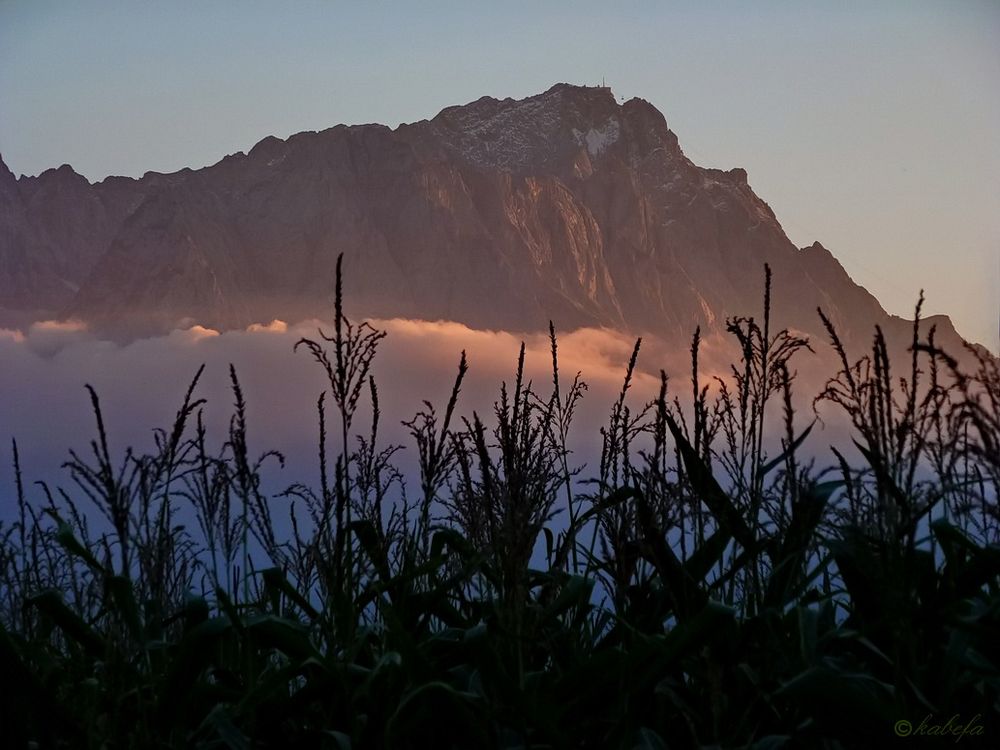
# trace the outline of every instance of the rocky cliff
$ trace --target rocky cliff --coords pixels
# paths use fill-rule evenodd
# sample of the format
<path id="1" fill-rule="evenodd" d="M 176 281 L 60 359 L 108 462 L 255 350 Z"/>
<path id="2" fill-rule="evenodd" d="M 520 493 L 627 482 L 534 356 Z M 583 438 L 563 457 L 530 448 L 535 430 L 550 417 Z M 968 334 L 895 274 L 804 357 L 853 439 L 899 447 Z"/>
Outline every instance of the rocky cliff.
<path id="1" fill-rule="evenodd" d="M 455 320 L 477 327 L 535 331 L 552 319 L 562 329 L 595 324 L 687 340 L 696 325 L 707 333 L 723 330 L 727 316 L 755 313 L 760 307 L 765 262 L 774 270 L 775 323 L 822 335 L 816 307 L 823 306 L 848 341 L 867 342 L 875 322 L 902 335 L 906 322 L 887 316 L 873 296 L 853 282 L 832 255 L 818 243 L 800 250 L 791 244 L 769 206 L 753 192 L 744 171 L 699 168 L 685 156 L 661 113 L 641 98 L 619 104 L 609 88 L 560 85 L 524 100 L 484 98 L 394 130 L 380 125 L 342 126 L 280 139 L 271 137 L 208 168 L 89 183 L 67 166 L 18 180 L 0 163 L 0 309 L 80 317 L 97 330 L 122 339 L 159 332 L 193 321 L 223 330 L 278 318 L 290 321 L 329 314 L 336 256 L 343 252 L 349 273 L 347 307 L 357 315 Z M 947 319 L 941 319 L 944 336 L 958 340 Z"/>

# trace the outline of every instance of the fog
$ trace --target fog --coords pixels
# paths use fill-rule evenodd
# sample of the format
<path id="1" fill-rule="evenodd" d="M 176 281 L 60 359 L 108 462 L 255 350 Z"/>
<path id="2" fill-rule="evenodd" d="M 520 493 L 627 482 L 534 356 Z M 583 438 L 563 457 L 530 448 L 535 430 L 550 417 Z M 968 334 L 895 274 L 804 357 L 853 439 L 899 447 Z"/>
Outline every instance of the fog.
<path id="1" fill-rule="evenodd" d="M 288 459 L 283 469 L 272 463 L 265 474 L 265 487 L 274 492 L 296 482 L 318 485 L 316 399 L 327 386 L 325 373 L 304 348 L 292 349 L 301 337 L 318 338 L 318 320 L 289 326 L 280 321 L 224 333 L 198 326 L 123 345 L 100 340 L 79 323 L 37 322 L 25 331 L 0 330 L 0 497 L 0 519 L 10 516 L 15 498 L 10 438 L 17 439 L 23 475 L 32 499 L 41 500 L 41 490 L 30 483 L 41 480 L 68 488 L 69 473 L 60 467 L 72 449 L 82 456 L 93 456 L 88 443 L 96 436 L 95 419 L 84 384 L 91 384 L 99 396 L 112 454 L 119 463 L 128 445 L 140 452 L 153 449 L 153 428 L 169 428 L 195 373 L 206 365 L 194 396 L 206 399 L 204 415 L 211 447 L 218 449 L 225 440 L 234 400 L 229 381 L 229 363 L 235 367 L 247 402 L 248 442 L 254 456 L 274 448 Z M 408 478 L 414 475 L 415 447 L 401 423 L 422 409 L 425 398 L 443 414 L 464 349 L 470 366 L 458 403 L 458 415 L 481 414 L 488 427 L 502 380 L 512 385 L 521 341 L 526 345 L 525 377 L 543 397 L 551 392 L 551 355 L 548 335 L 475 330 L 456 323 L 393 319 L 371 322 L 387 332 L 373 366 L 381 407 L 380 443 L 403 444 L 397 463 Z M 575 465 L 585 465 L 580 477 L 594 476 L 600 451 L 600 429 L 617 397 L 636 340 L 622 333 L 598 328 L 558 333 L 560 376 L 564 393 L 579 370 L 588 386 L 569 437 Z M 661 367 L 671 376 L 670 392 L 690 404 L 690 354 L 648 335 L 643 342 L 628 401 L 635 411 L 657 395 Z M 723 372 L 727 351 L 721 342 L 705 341 L 702 346 L 702 383 Z M 840 432 L 817 428 L 805 448 L 822 454 Z M 371 413 L 365 397 L 354 425 L 354 434 L 368 434 Z M 796 427 L 803 429 L 813 417 L 806 409 Z M 812 398 L 817 377 L 809 374 L 814 386 L 801 389 Z M 339 449 L 338 439 L 331 437 L 331 456 Z M 805 351 L 802 358 L 809 368 L 814 357 Z"/>

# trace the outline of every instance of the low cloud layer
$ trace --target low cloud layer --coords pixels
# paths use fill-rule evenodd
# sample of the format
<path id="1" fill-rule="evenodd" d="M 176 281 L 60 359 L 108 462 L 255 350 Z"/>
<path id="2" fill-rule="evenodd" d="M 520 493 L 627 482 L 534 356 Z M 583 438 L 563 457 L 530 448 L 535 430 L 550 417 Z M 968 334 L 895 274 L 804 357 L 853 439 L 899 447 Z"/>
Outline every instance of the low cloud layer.
<path id="1" fill-rule="evenodd" d="M 92 385 L 100 397 L 112 449 L 120 457 L 128 444 L 145 451 L 153 446 L 153 427 L 168 428 L 196 371 L 206 364 L 196 395 L 207 400 L 205 414 L 213 446 L 222 446 L 232 408 L 228 366 L 234 364 L 248 403 L 249 440 L 253 453 L 275 448 L 289 457 L 286 468 L 270 479 L 274 487 L 297 482 L 316 484 L 317 397 L 327 386 L 324 373 L 303 347 L 293 353 L 294 343 L 303 337 L 318 338 L 317 321 L 293 325 L 275 321 L 242 331 L 220 332 L 198 326 L 122 345 L 96 339 L 82 324 L 39 322 L 24 331 L 0 331 L 0 429 L 5 439 L 17 438 L 26 480 L 66 481 L 68 475 L 58 470 L 71 448 L 84 455 L 97 431 L 84 384 Z M 525 343 L 525 376 L 540 394 L 549 395 L 552 381 L 550 342 L 547 335 L 474 330 L 457 323 L 393 319 L 372 323 L 387 332 L 374 365 L 383 416 L 382 440 L 407 446 L 400 461 L 405 466 L 415 453 L 400 421 L 410 419 L 428 399 L 442 413 L 456 375 L 461 351 L 466 350 L 470 368 L 459 401 L 459 414 L 489 416 L 503 380 L 512 385 L 521 341 Z M 617 331 L 583 329 L 559 334 L 558 347 L 562 387 L 567 388 L 578 370 L 589 387 L 578 413 L 571 446 L 581 461 L 594 461 L 600 450 L 599 431 L 620 389 L 635 340 Z M 674 379 L 670 389 L 689 400 L 689 353 L 671 348 L 657 338 L 645 338 L 628 402 L 636 409 L 657 395 L 661 367 Z M 13 496 L 9 441 L 0 451 L 0 492 Z M 722 370 L 722 347 L 711 341 L 704 343 L 702 359 L 707 369 Z M 370 415 L 366 405 L 359 414 L 356 431 L 367 432 Z"/>

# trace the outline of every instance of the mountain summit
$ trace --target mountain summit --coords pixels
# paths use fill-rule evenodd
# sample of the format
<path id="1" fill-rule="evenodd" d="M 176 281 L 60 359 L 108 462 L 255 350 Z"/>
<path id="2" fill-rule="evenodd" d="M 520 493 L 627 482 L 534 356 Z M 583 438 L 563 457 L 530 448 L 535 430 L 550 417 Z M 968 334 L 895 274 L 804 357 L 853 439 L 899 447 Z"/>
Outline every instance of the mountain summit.
<path id="1" fill-rule="evenodd" d="M 686 340 L 697 325 L 706 333 L 723 330 L 726 318 L 759 310 L 765 262 L 774 270 L 776 323 L 822 335 L 816 307 L 821 305 L 847 340 L 867 341 L 874 323 L 901 331 L 905 321 L 890 318 L 819 243 L 801 250 L 789 242 L 771 208 L 752 191 L 745 170 L 703 169 L 687 159 L 661 113 L 641 98 L 619 104 L 609 88 L 558 84 L 541 94 L 521 100 L 484 98 L 394 130 L 381 125 L 340 126 L 281 139 L 270 137 L 207 168 L 90 183 L 67 166 L 17 180 L 0 161 L 0 310 L 81 318 L 97 330 L 123 339 L 161 332 L 191 321 L 228 330 L 278 318 L 290 321 L 329 314 L 336 256 L 343 252 L 349 273 L 347 307 L 355 315 L 455 320 L 476 327 L 537 331 L 553 319 L 562 330 L 592 324 Z"/>

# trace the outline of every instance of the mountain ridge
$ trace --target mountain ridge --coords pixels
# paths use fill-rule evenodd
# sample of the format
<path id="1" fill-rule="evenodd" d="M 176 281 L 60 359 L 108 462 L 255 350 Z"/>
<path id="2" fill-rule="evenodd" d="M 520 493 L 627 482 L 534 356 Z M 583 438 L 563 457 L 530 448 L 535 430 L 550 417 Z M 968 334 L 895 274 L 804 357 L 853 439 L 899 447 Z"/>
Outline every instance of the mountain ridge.
<path id="1" fill-rule="evenodd" d="M 282 138 L 270 136 L 207 167 L 90 182 L 66 166 L 16 180 L 5 164 L 0 169 L 0 308 L 10 312 L 39 310 L 82 319 L 99 332 L 124 339 L 167 331 L 190 320 L 224 330 L 279 318 L 293 322 L 327 313 L 336 256 L 343 251 L 351 274 L 347 292 L 348 309 L 367 316 L 452 319 L 475 327 L 538 330 L 554 318 L 562 329 L 592 325 L 656 333 L 681 342 L 699 325 L 705 333 L 723 331 L 727 317 L 749 314 L 760 307 L 765 262 L 774 270 L 776 323 L 823 335 L 815 307 L 822 306 L 847 342 L 867 342 L 876 323 L 904 335 L 907 321 L 887 314 L 820 243 L 799 249 L 789 241 L 771 207 L 752 190 L 745 170 L 700 168 L 687 158 L 661 112 L 642 98 L 619 103 L 609 88 L 557 84 L 541 94 L 517 100 L 488 97 L 444 109 L 431 119 L 400 125 L 341 125 Z M 961 341 L 947 319 L 938 322 L 950 342 Z"/>

